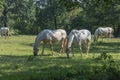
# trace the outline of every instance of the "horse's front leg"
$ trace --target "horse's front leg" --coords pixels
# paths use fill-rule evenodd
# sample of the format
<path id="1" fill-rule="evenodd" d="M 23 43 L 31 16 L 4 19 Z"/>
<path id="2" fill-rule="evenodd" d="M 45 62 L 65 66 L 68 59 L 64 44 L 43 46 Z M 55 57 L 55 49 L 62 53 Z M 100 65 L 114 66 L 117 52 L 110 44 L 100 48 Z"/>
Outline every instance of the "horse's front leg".
<path id="1" fill-rule="evenodd" d="M 41 55 L 43 55 L 44 54 L 45 42 L 43 42 L 43 46 Z"/>
<path id="2" fill-rule="evenodd" d="M 88 39 L 86 42 L 86 56 L 87 56 L 89 51 L 90 45 L 90 41 Z"/>
<path id="3" fill-rule="evenodd" d="M 53 57 L 53 43 L 50 39 L 50 42 L 49 42 L 52 54 Z"/>
<path id="4" fill-rule="evenodd" d="M 106 35 L 102 34 L 101 34 L 102 42 L 103 42 L 105 36 L 106 38 Z"/>

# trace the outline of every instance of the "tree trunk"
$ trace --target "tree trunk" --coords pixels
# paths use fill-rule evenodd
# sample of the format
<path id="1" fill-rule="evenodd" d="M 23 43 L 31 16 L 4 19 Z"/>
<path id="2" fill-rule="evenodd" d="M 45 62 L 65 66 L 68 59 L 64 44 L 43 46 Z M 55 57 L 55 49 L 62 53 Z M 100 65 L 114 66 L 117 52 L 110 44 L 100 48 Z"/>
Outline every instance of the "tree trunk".
<path id="1" fill-rule="evenodd" d="M 4 7 L 2 14 L 3 16 L 3 25 L 4 27 L 8 27 L 8 15 L 7 17 L 8 11 L 7 7 L 4 3 L 3 7 Z"/>
<path id="2" fill-rule="evenodd" d="M 55 14 L 54 15 L 54 24 L 56 30 L 57 28 L 57 20 Z"/>
<path id="3" fill-rule="evenodd" d="M 52 2 L 54 6 L 53 9 L 53 17 L 55 29 L 57 29 L 57 20 L 55 12 L 56 6 L 57 5 L 55 0 L 52 1 L 54 2 Z"/>

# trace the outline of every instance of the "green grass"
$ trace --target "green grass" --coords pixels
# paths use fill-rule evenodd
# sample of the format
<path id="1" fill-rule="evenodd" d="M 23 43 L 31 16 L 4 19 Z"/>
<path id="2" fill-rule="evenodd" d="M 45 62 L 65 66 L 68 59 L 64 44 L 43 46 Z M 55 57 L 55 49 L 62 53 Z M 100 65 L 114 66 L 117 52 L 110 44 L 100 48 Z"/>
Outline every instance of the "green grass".
<path id="1" fill-rule="evenodd" d="M 101 78 L 100 79 L 96 79 L 97 77 L 92 76 L 95 75 L 94 68 L 96 69 L 98 69 L 94 67 L 100 67 L 106 61 L 97 61 L 94 59 L 92 58 L 96 58 L 96 57 L 104 52 L 108 54 L 113 56 L 113 58 L 117 64 L 118 65 L 120 65 L 120 39 L 118 38 L 112 38 L 112 40 L 105 39 L 103 42 L 99 41 L 100 42 L 93 44 L 92 42 L 89 55 L 87 58 L 85 55 L 81 58 L 80 54 L 79 53 L 79 48 L 76 47 L 75 50 L 75 56 L 69 59 L 66 58 L 66 54 L 65 53 L 61 55 L 58 54 L 59 50 L 59 44 L 55 44 L 54 47 L 54 56 L 51 56 L 51 52 L 48 45 L 46 46 L 44 56 L 40 56 L 41 49 L 40 52 L 39 50 L 39 55 L 35 57 L 33 55 L 33 47 L 34 41 L 36 36 L 20 35 L 15 35 L 17 36 L 12 36 L 8 39 L 0 38 L 0 80 L 91 80 L 104 80 L 108 79 L 106 78 L 103 79 L 102 76 L 108 76 L 105 74 L 101 74 L 95 76 L 101 76 Z M 94 77 L 94 79 L 90 78 L 93 77 Z M 39 47 L 41 48 L 41 46 Z"/>

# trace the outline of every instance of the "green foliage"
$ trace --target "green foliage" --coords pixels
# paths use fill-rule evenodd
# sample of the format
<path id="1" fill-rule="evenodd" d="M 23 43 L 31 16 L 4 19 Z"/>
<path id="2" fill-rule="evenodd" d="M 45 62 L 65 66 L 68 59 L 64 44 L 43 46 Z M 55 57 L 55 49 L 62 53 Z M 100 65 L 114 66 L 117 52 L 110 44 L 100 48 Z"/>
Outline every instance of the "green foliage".
<path id="1" fill-rule="evenodd" d="M 31 31 L 32 33 L 34 26 L 33 27 L 34 22 L 34 18 L 35 20 L 34 15 L 34 9 L 33 4 L 34 0 L 26 1 L 27 0 L 23 0 L 19 1 L 16 1 L 12 4 L 14 5 L 12 9 L 11 10 L 11 16 L 10 16 L 14 21 L 14 23 L 16 24 L 12 25 L 14 29 L 20 30 L 19 31 L 19 33 L 30 34 Z"/>
<path id="2" fill-rule="evenodd" d="M 111 60 L 112 60 L 112 56 L 107 54 L 106 54 L 104 51 L 101 55 L 96 58 L 96 60 L 108 60 L 106 59 Z"/>
<path id="3" fill-rule="evenodd" d="M 68 18 L 67 19 L 68 16 L 66 11 L 65 8 L 63 8 L 60 4 L 59 6 L 58 0 L 51 0 L 53 1 L 48 0 L 47 3 L 48 5 L 45 6 L 45 8 L 41 8 L 37 6 L 36 9 L 36 22 L 35 22 L 38 27 L 38 29 L 41 29 L 39 31 L 47 28 L 48 29 L 54 29 L 61 28 L 65 28 L 65 27 L 67 23 L 66 21 Z M 38 5 L 41 6 L 41 4 Z"/>
<path id="4" fill-rule="evenodd" d="M 77 17 L 74 17 L 74 20 L 73 18 L 70 24 L 72 24 L 70 28 L 73 29 L 73 27 L 81 29 L 81 28 L 85 28 L 90 30 L 93 33 L 97 27 L 102 26 L 109 26 L 114 27 L 115 31 L 115 34 L 118 26 L 119 28 L 119 15 L 120 15 L 119 13 L 120 9 L 119 4 L 120 6 L 120 1 L 116 0 L 81 0 L 79 3 L 77 0 L 73 0 L 75 1 L 73 3 L 72 0 L 64 1 L 65 0 L 60 0 L 61 5 L 62 5 L 67 9 L 69 10 L 72 6 L 73 7 L 72 11 L 75 7 L 79 7 L 81 9 L 82 7 L 83 11 L 79 13 Z M 75 5 L 72 5 L 73 4 Z"/>
<path id="5" fill-rule="evenodd" d="M 4 15 L 7 16 L 7 20 L 5 21 L 3 18 L 3 22 L 5 22 L 1 24 L 4 26 L 6 25 L 4 24 L 10 24 L 7 26 L 18 31 L 20 32 L 18 33 L 22 33 L 26 34 L 24 33 L 28 34 L 29 32 L 29 35 L 32 30 L 35 17 L 34 19 L 34 10 L 35 12 L 34 7 L 33 5 L 35 4 L 33 4 L 34 0 L 29 0 L 31 1 L 27 0 L 20 0 L 22 1 L 17 0 L 13 1 L 14 0 L 5 0 L 2 5 L 3 7 L 3 12 L 2 10 L 3 14 L 2 15 L 4 19 Z M 6 7 L 3 6 L 5 5 Z M 31 27 L 32 25 L 32 29 Z"/>
<path id="6" fill-rule="evenodd" d="M 111 55 L 107 55 L 109 54 L 103 52 L 101 55 L 94 59 L 98 61 L 99 61 L 103 60 L 102 65 L 100 68 L 95 70 L 95 72 L 97 72 L 96 76 L 95 77 L 94 76 L 92 80 L 97 80 L 95 79 L 101 80 L 115 80 L 120 79 L 120 70 L 119 63 L 118 65 L 116 61 L 115 63 L 115 61 Z M 102 77 L 103 75 L 104 77 L 105 78 Z M 97 68 L 97 67 L 96 66 L 96 68 Z M 101 77 L 100 78 L 100 76 L 101 76 Z M 99 76 L 99 79 L 98 78 Z"/>
<path id="7" fill-rule="evenodd" d="M 42 30 L 47 28 L 49 29 L 53 29 L 62 28 L 66 30 L 68 32 L 73 29 L 84 29 L 82 28 L 89 29 L 93 34 L 95 30 L 95 29 L 100 26 L 110 26 L 114 28 L 115 30 L 115 34 L 118 35 L 119 35 L 119 30 L 118 32 L 119 27 L 120 5 L 120 1 L 118 0 L 77 0 L 39 0 L 35 2 L 34 0 L 11 0 L 1 0 L 0 5 L 0 25 L 2 26 L 9 25 L 7 26 L 14 30 L 18 33 L 23 34 L 37 34 Z"/>

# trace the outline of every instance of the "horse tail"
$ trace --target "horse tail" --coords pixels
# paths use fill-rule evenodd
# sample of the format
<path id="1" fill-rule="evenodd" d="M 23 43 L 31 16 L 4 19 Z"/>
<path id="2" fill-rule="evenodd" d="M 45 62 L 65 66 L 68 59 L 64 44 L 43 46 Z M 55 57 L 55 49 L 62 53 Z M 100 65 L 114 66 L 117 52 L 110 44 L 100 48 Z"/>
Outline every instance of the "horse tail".
<path id="1" fill-rule="evenodd" d="M 113 37 L 114 31 L 113 27 L 111 30 L 112 30 L 111 33 L 111 37 Z"/>
<path id="2" fill-rule="evenodd" d="M 64 45 L 66 48 L 67 42 L 67 36 L 64 40 Z"/>
<path id="3" fill-rule="evenodd" d="M 114 29 L 112 27 L 112 35 L 114 33 Z"/>

